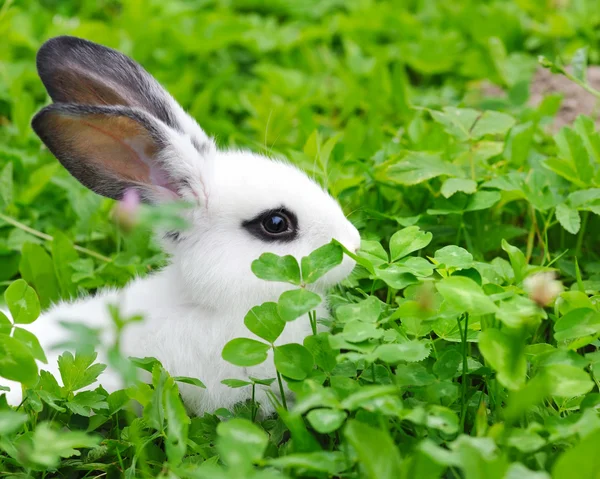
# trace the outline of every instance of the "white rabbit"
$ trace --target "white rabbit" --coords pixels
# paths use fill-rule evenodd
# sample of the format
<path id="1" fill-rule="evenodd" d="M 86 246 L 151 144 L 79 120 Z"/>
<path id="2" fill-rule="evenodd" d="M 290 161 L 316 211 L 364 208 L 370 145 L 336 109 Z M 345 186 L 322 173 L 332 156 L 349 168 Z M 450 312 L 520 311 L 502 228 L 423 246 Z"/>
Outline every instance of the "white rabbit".
<path id="1" fill-rule="evenodd" d="M 179 384 L 186 407 L 194 414 L 230 406 L 249 397 L 249 388 L 233 389 L 221 384 L 221 379 L 251 376 L 262 378 L 276 377 L 271 357 L 260 366 L 241 369 L 221 359 L 222 347 L 234 337 L 253 337 L 242 322 L 250 308 L 267 301 L 276 301 L 291 285 L 260 280 L 251 273 L 250 263 L 266 251 L 300 258 L 335 238 L 353 252 L 359 248 L 360 236 L 334 199 L 294 166 L 245 151 L 221 151 L 148 72 L 135 62 L 117 51 L 75 37 L 56 37 L 43 44 L 37 56 L 38 72 L 54 103 L 42 109 L 31 122 L 36 134 L 77 180 L 100 195 L 120 200 L 127 189 L 135 188 L 145 202 L 156 203 L 179 197 L 197 205 L 186 213 L 190 228 L 161 236 L 172 263 L 163 270 L 143 279 L 136 279 L 121 291 L 103 291 L 92 297 L 54 306 L 28 328 L 35 333 L 48 355 L 47 369 L 58 378 L 57 353 L 48 349 L 69 334 L 58 321 L 84 321 L 88 326 L 105 328 L 105 342 L 110 342 L 112 329 L 107 304 L 117 304 L 124 315 L 142 314 L 145 321 L 127 327 L 121 343 L 126 356 L 156 356 L 171 374 L 200 378 L 208 389 Z M 313 290 L 321 293 L 347 276 L 355 264 L 348 257 L 313 285 Z M 301 342 L 311 331 L 307 316 L 287 324 L 277 343 Z M 121 387 L 118 374 L 107 369 L 98 380 L 109 391 Z M 21 400 L 20 385 L 13 383 L 8 401 L 14 404 Z M 269 403 L 263 395 L 261 402 L 270 413 Z"/>

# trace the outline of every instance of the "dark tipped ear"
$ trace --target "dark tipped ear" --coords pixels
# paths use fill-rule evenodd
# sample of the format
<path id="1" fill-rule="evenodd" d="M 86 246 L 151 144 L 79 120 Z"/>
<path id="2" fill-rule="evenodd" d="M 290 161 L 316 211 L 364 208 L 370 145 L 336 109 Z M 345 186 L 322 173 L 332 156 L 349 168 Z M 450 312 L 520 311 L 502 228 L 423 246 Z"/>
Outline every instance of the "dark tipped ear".
<path id="1" fill-rule="evenodd" d="M 69 172 L 85 186 L 101 195 L 115 199 L 121 199 L 127 188 L 135 188 L 146 202 L 156 201 L 162 197 L 176 197 L 178 189 L 178 181 L 172 178 L 166 166 L 161 160 L 161 155 L 169 144 L 168 129 L 143 111 L 119 106 L 92 106 L 61 104 L 53 104 L 41 110 L 33 119 L 32 126 L 36 133 Z"/>
<path id="2" fill-rule="evenodd" d="M 37 56 L 37 66 L 38 72 L 49 94 L 54 102 L 87 105 L 120 105 L 142 109 L 154 116 L 170 127 L 179 130 L 178 120 L 174 108 L 178 105 L 151 75 L 137 63 L 115 50 L 75 37 L 61 36 L 48 40 L 40 49 Z"/>

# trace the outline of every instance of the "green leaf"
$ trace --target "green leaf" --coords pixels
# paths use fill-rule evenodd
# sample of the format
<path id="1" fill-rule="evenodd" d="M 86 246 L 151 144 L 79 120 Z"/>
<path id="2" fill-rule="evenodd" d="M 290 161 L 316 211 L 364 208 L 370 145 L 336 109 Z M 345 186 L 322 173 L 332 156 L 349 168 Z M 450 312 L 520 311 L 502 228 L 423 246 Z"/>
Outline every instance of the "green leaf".
<path id="1" fill-rule="evenodd" d="M 274 348 L 274 359 L 275 365 L 278 371 L 285 376 L 292 379 L 299 380 L 305 379 L 313 368 L 314 362 L 313 358 L 309 351 L 302 345 L 294 343 L 279 346 Z"/>
<path id="2" fill-rule="evenodd" d="M 228 342 L 223 349 L 222 354 L 223 359 L 237 366 L 245 367 L 258 365 L 266 360 L 268 351 L 270 349 L 270 345 L 252 339 L 244 338 L 237 338 Z"/>
<path id="3" fill-rule="evenodd" d="M 18 198 L 18 202 L 26 205 L 30 205 L 46 187 L 61 166 L 59 162 L 51 162 L 37 168 L 34 171 L 29 177 L 29 181 L 25 188 L 21 189 L 21 193 Z"/>
<path id="4" fill-rule="evenodd" d="M 405 257 L 390 265 L 386 270 L 378 269 L 377 272 L 385 271 L 389 272 L 394 271 L 398 273 L 407 273 L 419 277 L 427 277 L 432 275 L 434 270 L 434 265 L 426 259 L 421 257 Z"/>
<path id="5" fill-rule="evenodd" d="M 268 443 L 268 437 L 265 431 L 247 419 L 235 418 L 229 421 L 219 423 L 217 427 L 217 448 L 224 462 L 228 465 L 231 470 L 237 470 L 238 476 L 241 470 L 245 470 L 253 463 L 259 461 L 262 457 Z"/>
<path id="6" fill-rule="evenodd" d="M 527 368 L 527 362 L 524 353 L 524 339 L 518 336 L 509 334 L 496 329 L 488 329 L 479 333 L 479 349 L 486 360 L 497 372 L 497 377 L 499 382 L 506 387 L 510 389 L 520 389 L 525 383 Z"/>
<path id="7" fill-rule="evenodd" d="M 419 364 L 399 364 L 396 368 L 395 374 L 397 379 L 397 384 L 399 387 L 414 386 L 426 386 L 436 381 L 435 376 L 429 373 L 425 367 Z"/>
<path id="8" fill-rule="evenodd" d="M 467 204 L 464 209 L 465 212 L 482 210 L 490 208 L 495 204 L 500 201 L 501 197 L 500 193 L 496 191 L 479 191 L 469 197 Z"/>
<path id="9" fill-rule="evenodd" d="M 13 163 L 9 161 L 0 172 L 0 198 L 2 202 L 1 206 L 5 207 L 11 204 L 13 200 Z"/>
<path id="10" fill-rule="evenodd" d="M 391 260 L 392 262 L 404 257 L 415 251 L 419 250 L 427 246 L 431 241 L 433 235 L 429 232 L 424 232 L 420 230 L 418 226 L 410 226 L 408 227 L 396 232 L 390 239 L 390 246 Z"/>
<path id="11" fill-rule="evenodd" d="M 525 276 L 526 271 L 527 267 L 527 264 L 524 253 L 518 248 L 511 245 L 503 239 L 501 245 L 503 250 L 508 254 L 509 258 L 515 277 L 515 283 L 519 284 Z"/>
<path id="12" fill-rule="evenodd" d="M 25 424 L 28 419 L 27 414 L 16 411 L 10 410 L 0 410 L 0 433 L 2 436 L 6 436 L 15 432 L 19 430 L 23 424 Z"/>
<path id="13" fill-rule="evenodd" d="M 554 364 L 543 369 L 543 376 L 549 387 L 550 394 L 554 396 L 569 398 L 583 395 L 594 389 L 594 383 L 587 372 L 580 368 L 567 364 Z"/>
<path id="14" fill-rule="evenodd" d="M 177 382 L 192 385 L 200 388 L 205 389 L 206 387 L 199 379 L 185 376 L 173 376 L 173 380 Z"/>
<path id="15" fill-rule="evenodd" d="M 187 448 L 188 432 L 190 420 L 187 414 L 179 394 L 178 389 L 174 382 L 174 378 L 166 380 L 164 391 L 164 406 L 166 425 L 166 436 L 165 447 L 169 465 L 176 466 L 180 465 L 185 455 Z"/>
<path id="16" fill-rule="evenodd" d="M 18 273 L 20 260 L 20 254 L 15 252 L 5 254 L 0 254 L 0 281 L 7 281 L 11 279 Z"/>
<path id="17" fill-rule="evenodd" d="M 298 468 L 303 470 L 323 472 L 335 476 L 347 468 L 347 462 L 343 453 L 338 451 L 317 451 L 305 453 L 295 453 L 279 457 L 267 459 L 267 464 L 281 469 Z"/>
<path id="18" fill-rule="evenodd" d="M 600 456 L 598 453 L 598 444 L 600 444 L 600 430 L 596 430 L 585 437 L 576 445 L 568 449 L 559 456 L 552 469 L 552 479 L 571 479 L 575 476 L 579 478 L 586 478 L 593 479 L 597 478 L 600 467 Z"/>
<path id="19" fill-rule="evenodd" d="M 570 311 L 576 309 L 582 308 L 595 309 L 595 305 L 588 296 L 588 295 L 583 292 L 579 291 L 564 291 L 560 296 L 558 302 L 559 307 L 559 311 L 562 315 L 566 315 Z"/>
<path id="20" fill-rule="evenodd" d="M 23 279 L 33 286 L 39 295 L 39 299 L 42 309 L 48 308 L 51 303 L 56 302 L 60 299 L 60 292 L 54 269 L 54 265 L 50 257 L 43 247 L 37 244 L 27 243 L 23 245 L 20 267 L 20 271 Z"/>
<path id="21" fill-rule="evenodd" d="M 368 260 L 369 260 L 372 265 L 377 267 L 388 262 L 389 258 L 387 253 L 379 242 L 376 241 L 362 240 L 360 249 L 359 256 Z"/>
<path id="22" fill-rule="evenodd" d="M 578 234 L 581 224 L 581 220 L 578 210 L 569 207 L 564 203 L 560 203 L 556 208 L 555 214 L 558 221 L 565 230 L 572 234 Z"/>
<path id="23" fill-rule="evenodd" d="M 14 330 L 13 337 L 19 340 L 28 346 L 35 359 L 47 364 L 47 359 L 45 354 L 37 338 L 34 334 L 29 331 L 22 328 L 15 327 Z"/>
<path id="24" fill-rule="evenodd" d="M 344 430 L 344 436 L 356 452 L 363 473 L 360 477 L 375 479 L 399 479 L 402 469 L 402 462 L 400 454 L 388 432 L 379 428 L 375 428 L 354 419 L 348 422 Z"/>
<path id="25" fill-rule="evenodd" d="M 435 252 L 434 258 L 438 263 L 441 266 L 445 267 L 446 269 L 450 268 L 465 269 L 470 268 L 474 265 L 473 256 L 469 252 L 462 248 L 454 245 L 449 245 L 440 249 Z"/>
<path id="26" fill-rule="evenodd" d="M 512 127 L 505 141 L 504 151 L 503 154 L 507 161 L 512 165 L 519 167 L 525 163 L 530 153 L 532 145 L 534 134 L 536 127 L 533 122 L 530 121 L 523 124 L 518 124 Z M 501 178 L 500 176 L 495 179 Z"/>
<path id="27" fill-rule="evenodd" d="M 38 318 L 40 313 L 40 305 L 35 291 L 22 279 L 18 279 L 11 284 L 4 293 L 4 297 L 12 316 L 14 324 L 30 324 Z"/>
<path id="28" fill-rule="evenodd" d="M 426 422 L 427 427 L 439 430 L 448 435 L 452 435 L 457 433 L 459 429 L 459 419 L 456 413 L 450 409 L 442 406 L 433 405 L 428 408 Z"/>
<path id="29" fill-rule="evenodd" d="M 164 432 L 164 421 L 165 417 L 164 404 L 164 391 L 166 383 L 169 378 L 168 372 L 157 362 L 152 369 L 152 383 L 153 389 L 149 389 L 146 393 L 144 408 L 143 413 L 143 418 L 149 426 L 161 432 Z"/>
<path id="30" fill-rule="evenodd" d="M 572 73 L 574 77 L 583 83 L 587 83 L 587 65 L 588 51 L 589 47 L 587 46 L 577 49 L 573 55 L 571 63 L 572 69 Z"/>
<path id="31" fill-rule="evenodd" d="M 593 119 L 588 116 L 579 115 L 576 119 L 573 126 L 575 130 L 581 138 L 590 157 L 592 164 L 596 165 L 600 163 L 600 135 L 597 130 Z"/>
<path id="32" fill-rule="evenodd" d="M 103 409 L 108 409 L 108 405 L 105 396 L 94 391 L 84 391 L 79 393 L 66 403 L 66 406 L 74 413 L 79 415 L 88 417 L 92 415 L 94 411 L 96 411 Z"/>
<path id="33" fill-rule="evenodd" d="M 64 233 L 57 231 L 54 235 L 52 243 L 52 258 L 56 275 L 63 297 L 74 298 L 77 296 L 77 285 L 72 281 L 73 271 L 71 264 L 75 262 L 79 259 L 77 252 L 69 238 Z"/>
<path id="34" fill-rule="evenodd" d="M 343 249 L 337 244 L 333 243 L 329 243 L 312 252 L 307 256 L 302 258 L 301 262 L 302 278 L 303 282 L 307 284 L 313 283 L 323 276 L 336 266 L 342 263 L 343 257 Z"/>
<path id="35" fill-rule="evenodd" d="M 479 315 L 496 312 L 497 308 L 493 301 L 487 296 L 479 285 L 470 278 L 458 276 L 452 276 L 443 279 L 435 285 L 437 289 L 447 303 L 458 312 L 468 312 L 474 315 Z"/>
<path id="36" fill-rule="evenodd" d="M 244 323 L 249 330 L 257 336 L 271 343 L 275 342 L 283 331 L 285 326 L 285 322 L 279 315 L 277 303 L 271 302 L 266 302 L 259 306 L 254 307 L 245 315 Z"/>
<path id="37" fill-rule="evenodd" d="M 225 379 L 220 382 L 225 385 L 226 385 L 231 388 L 237 388 L 244 387 L 252 385 L 252 382 L 243 380 L 235 379 Z"/>
<path id="38" fill-rule="evenodd" d="M 490 110 L 486 110 L 475 123 L 471 131 L 471 136 L 476 139 L 480 138 L 486 135 L 504 135 L 514 126 L 516 122 L 514 118 L 507 114 Z"/>
<path id="39" fill-rule="evenodd" d="M 550 479 L 550 475 L 544 471 L 533 471 L 518 462 L 513 462 L 508 468 L 506 474 L 503 479 Z"/>
<path id="40" fill-rule="evenodd" d="M 344 409 L 352 411 L 362 408 L 368 408 L 372 406 L 373 401 L 379 398 L 390 396 L 398 396 L 398 389 L 394 386 L 366 386 L 357 389 L 342 401 L 341 406 Z"/>
<path id="41" fill-rule="evenodd" d="M 350 303 L 339 306 L 335 311 L 337 320 L 344 323 L 355 319 L 367 322 L 377 322 L 381 313 L 382 307 L 382 303 L 376 296 L 369 296 L 368 298 L 358 302 L 359 303 Z"/>
<path id="42" fill-rule="evenodd" d="M 76 272 L 72 274 L 70 280 L 76 283 L 79 283 L 85 280 L 93 280 L 95 276 L 96 272 L 94 263 L 91 258 L 85 258 L 83 259 L 79 259 L 70 263 L 70 268 Z"/>
<path id="43" fill-rule="evenodd" d="M 432 369 L 434 374 L 441 380 L 452 379 L 457 372 L 459 367 L 462 363 L 462 356 L 460 352 L 455 349 L 447 349 L 439 356 Z"/>
<path id="44" fill-rule="evenodd" d="M 378 347 L 375 351 L 377 358 L 389 364 L 394 364 L 402 361 L 413 362 L 418 362 L 428 357 L 430 353 L 430 345 L 420 340 L 414 340 L 403 343 L 385 344 Z"/>
<path id="45" fill-rule="evenodd" d="M 79 456 L 82 454 L 75 448 L 91 448 L 96 446 L 100 441 L 101 437 L 92 435 L 79 431 L 70 431 L 63 428 L 59 431 L 54 429 L 47 423 L 40 423 L 36 428 L 31 439 L 33 449 L 25 453 L 26 459 L 46 468 L 55 469 L 59 463 L 60 458 L 68 458 L 74 456 Z"/>
<path id="46" fill-rule="evenodd" d="M 575 170 L 580 181 L 588 185 L 594 176 L 594 169 L 591 163 L 588 151 L 586 149 L 581 136 L 571 128 L 563 128 L 555 137 L 556 142 L 561 158 L 568 160 L 575 166 Z"/>
<path id="47" fill-rule="evenodd" d="M 574 208 L 580 208 L 589 205 L 593 203 L 600 203 L 600 188 L 590 188 L 572 192 L 568 197 L 568 203 Z"/>
<path id="48" fill-rule="evenodd" d="M 448 198 L 452 196 L 458 192 L 463 192 L 467 194 L 474 194 L 477 188 L 477 183 L 471 179 L 453 178 L 447 178 L 444 182 L 441 188 L 441 192 L 444 197 Z"/>
<path id="49" fill-rule="evenodd" d="M 58 365 L 60 373 L 64 386 L 67 391 L 75 391 L 92 384 L 96 381 L 99 375 L 106 369 L 106 365 L 98 363 L 93 364 L 97 356 L 96 352 L 87 354 L 80 352 L 76 352 L 75 358 L 72 353 L 67 351 L 60 356 L 58 360 Z"/>
<path id="50" fill-rule="evenodd" d="M 310 352 L 314 359 L 315 364 L 320 368 L 326 372 L 331 372 L 336 367 L 337 363 L 336 359 L 337 355 L 336 351 L 332 349 L 329 343 L 329 339 L 330 333 L 322 332 L 315 335 L 310 335 L 304 338 L 303 343 L 306 349 Z"/>
<path id="51" fill-rule="evenodd" d="M 249 379 L 254 383 L 259 385 L 270 386 L 276 379 L 277 378 L 272 378 L 260 379 L 249 375 Z"/>
<path id="52" fill-rule="evenodd" d="M 279 298 L 277 305 L 277 309 L 282 319 L 287 322 L 292 321 L 314 309 L 321 303 L 321 297 L 317 294 L 303 288 L 284 292 Z"/>
<path id="53" fill-rule="evenodd" d="M 345 340 L 349 342 L 356 343 L 364 341 L 368 339 L 378 339 L 382 337 L 384 333 L 384 329 L 378 329 L 375 324 L 357 320 L 351 320 L 345 324 L 342 335 Z"/>
<path id="54" fill-rule="evenodd" d="M 540 162 L 543 166 L 581 188 L 588 186 L 588 182 L 580 179 L 573 163 L 567 160 L 555 158 L 548 158 Z"/>
<path id="55" fill-rule="evenodd" d="M 600 332 L 600 312 L 586 308 L 578 308 L 570 311 L 559 319 L 554 326 L 554 336 L 557 341 L 562 341 L 575 339 L 590 335 L 596 334 Z"/>
<path id="56" fill-rule="evenodd" d="M 296 285 L 300 285 L 300 269 L 297 261 L 292 255 L 282 256 L 278 256 L 272 253 L 264 253 L 258 259 L 253 261 L 251 267 L 252 271 L 258 278 L 269 281 L 286 282 Z"/>
<path id="57" fill-rule="evenodd" d="M 294 413 L 303 414 L 312 409 L 318 407 L 322 407 L 338 409 L 340 406 L 336 393 L 333 388 L 328 388 L 323 386 L 311 385 L 304 393 L 300 395 L 293 408 Z"/>
<path id="58" fill-rule="evenodd" d="M 536 451 L 546 445 L 546 441 L 536 432 L 531 427 L 527 429 L 520 429 L 516 428 L 511 431 L 508 439 L 507 444 L 523 453 L 531 453 Z"/>
<path id="59" fill-rule="evenodd" d="M 289 430 L 293 443 L 293 448 L 295 452 L 311 452 L 321 450 L 321 446 L 307 429 L 306 423 L 302 415 L 288 411 L 283 408 L 278 411 L 280 419 Z"/>
<path id="60" fill-rule="evenodd" d="M 389 286 L 400 291 L 410 285 L 419 283 L 419 279 L 406 268 L 395 263 L 383 268 L 377 268 L 375 272 L 376 273 L 376 277 L 382 280 Z"/>
<path id="61" fill-rule="evenodd" d="M 63 396 L 61 388 L 58 383 L 56 379 L 52 374 L 46 371 L 42 370 L 40 372 L 40 378 L 37 386 L 38 394 L 42 389 L 48 392 L 59 399 Z"/>
<path id="62" fill-rule="evenodd" d="M 505 479 L 505 473 L 508 466 L 508 462 L 504 455 L 498 453 L 497 448 L 492 438 L 488 437 L 473 437 L 465 435 L 461 435 L 453 442 L 452 447 L 455 454 L 455 460 L 459 461 L 464 471 L 464 478 L 497 479 Z"/>
<path id="63" fill-rule="evenodd" d="M 436 177 L 443 176 L 462 176 L 462 171 L 455 165 L 442 159 L 441 154 L 418 151 L 419 152 L 410 152 L 399 161 L 388 166 L 384 173 L 384 179 L 396 183 L 404 185 L 415 185 Z"/>
<path id="64" fill-rule="evenodd" d="M 0 376 L 6 379 L 20 382 L 26 385 L 33 385 L 36 381 L 38 377 L 38 369 L 34 357 L 29 349 L 22 342 L 15 338 L 0 333 Z"/>
<path id="65" fill-rule="evenodd" d="M 338 429 L 344 422 L 347 417 L 347 413 L 345 411 L 325 408 L 312 409 L 307 415 L 307 418 L 312 427 L 318 432 L 322 434 L 328 434 Z"/>
<path id="66" fill-rule="evenodd" d="M 0 334 L 5 334 L 9 335 L 13 327 L 12 323 L 6 315 L 1 311 L 0 312 Z"/>
<path id="67" fill-rule="evenodd" d="M 424 438 L 417 446 L 411 455 L 407 458 L 403 464 L 403 468 L 404 474 L 401 479 L 424 478 L 437 478 L 442 477 L 443 473 L 446 468 L 446 454 L 450 454 L 445 449 L 439 448 L 430 440 Z"/>
<path id="68" fill-rule="evenodd" d="M 155 365 L 161 366 L 160 361 L 153 357 L 135 358 L 137 357 L 129 357 L 129 359 L 135 367 L 137 367 L 149 372 L 152 372 Z"/>
<path id="69" fill-rule="evenodd" d="M 463 109 L 452 107 L 444 107 L 442 112 L 430 110 L 431 117 L 437 122 L 440 123 L 449 134 L 455 137 L 460 141 L 467 141 L 471 136 L 471 130 L 481 115 L 478 111 L 471 109 Z"/>

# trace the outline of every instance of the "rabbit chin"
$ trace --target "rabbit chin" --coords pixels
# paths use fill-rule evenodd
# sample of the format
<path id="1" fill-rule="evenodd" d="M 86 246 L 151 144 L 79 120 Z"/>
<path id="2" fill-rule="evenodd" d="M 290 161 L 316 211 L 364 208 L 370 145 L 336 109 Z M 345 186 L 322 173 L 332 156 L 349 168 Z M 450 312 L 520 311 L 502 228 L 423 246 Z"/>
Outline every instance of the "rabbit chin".
<path id="1" fill-rule="evenodd" d="M 328 272 L 321 278 L 315 282 L 316 289 L 324 292 L 340 283 L 350 275 L 356 264 L 354 260 L 349 257 L 344 256 L 342 263 Z"/>

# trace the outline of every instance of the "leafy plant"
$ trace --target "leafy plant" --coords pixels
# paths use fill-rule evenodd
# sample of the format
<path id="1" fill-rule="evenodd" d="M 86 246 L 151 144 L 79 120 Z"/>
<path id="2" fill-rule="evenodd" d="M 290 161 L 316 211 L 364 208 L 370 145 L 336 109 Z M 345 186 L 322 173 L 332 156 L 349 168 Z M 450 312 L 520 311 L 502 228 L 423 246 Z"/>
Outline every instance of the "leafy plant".
<path id="1" fill-rule="evenodd" d="M 597 4 L 591 0 L 573 2 L 445 1 L 173 2 L 39 2 L 7 0 L 0 9 L 0 281 L 7 315 L 0 313 L 0 378 L 20 382 L 25 395 L 20 407 L 8 406 L 0 388 L 0 476 L 12 477 L 359 478 L 537 478 L 596 477 L 600 435 L 600 138 L 595 117 L 582 116 L 554 134 L 549 126 L 560 113 L 561 95 L 547 94 L 537 106 L 529 103 L 529 90 L 538 64 L 571 81 L 593 103 L 600 96 L 586 67 L 600 62 Z M 45 353 L 27 328 L 52 303 L 109 285 L 122 285 L 168 261 L 147 232 L 150 226 L 181 227 L 178 203 L 169 209 L 141 209 L 137 223 L 131 224 L 112 203 L 81 188 L 40 145 L 29 126 L 30 117 L 46 100 L 35 70 L 35 53 L 44 39 L 59 34 L 78 35 L 125 51 L 146 66 L 224 147 L 243 147 L 285 157 L 307 171 L 338 199 L 364 237 L 359 253 L 348 251 L 335 241 L 302 258 L 264 254 L 251 265 L 259 279 L 287 283 L 291 288 L 276 301 L 254 306 L 243 319 L 249 337 L 234 339 L 223 348 L 223 358 L 242 368 L 273 360 L 277 377 L 224 380 L 230 388 L 247 388 L 251 400 L 230 410 L 222 409 L 190 418 L 179 395 L 178 383 L 203 388 L 202 378 L 173 377 L 155 358 L 124 358 L 117 339 L 133 320 L 110 310 L 117 337 L 107 361 L 123 375 L 127 388 L 109 394 L 96 380 L 106 366 L 96 361 L 97 330 L 77 329 L 79 351 L 61 355 L 58 378 L 44 371 Z M 341 262 L 345 254 L 358 263 L 352 275 L 326 298 L 314 293 L 312 284 Z M 287 345 L 278 341 L 290 321 L 309 321 L 312 334 Z M 277 415 L 265 418 L 255 392 L 263 388 L 277 408 Z M 503 94 L 491 96 L 481 84 L 493 83 Z M 315 313 L 324 302 L 332 311 L 330 318 Z M 137 380 L 144 369 L 148 381 Z"/>

